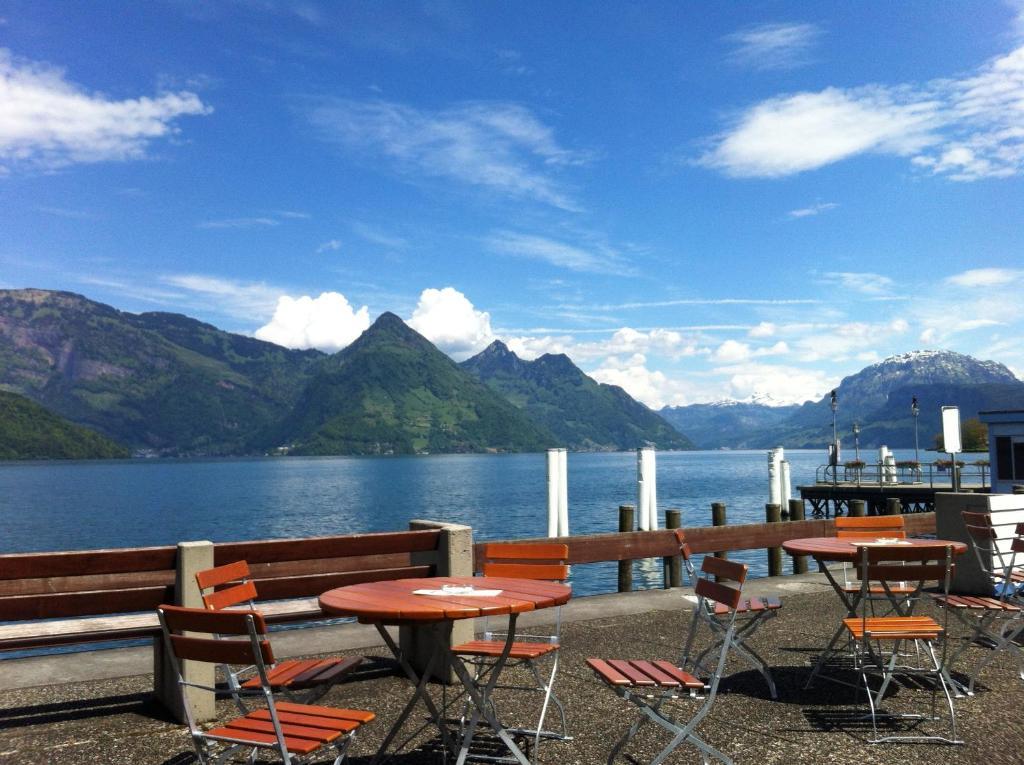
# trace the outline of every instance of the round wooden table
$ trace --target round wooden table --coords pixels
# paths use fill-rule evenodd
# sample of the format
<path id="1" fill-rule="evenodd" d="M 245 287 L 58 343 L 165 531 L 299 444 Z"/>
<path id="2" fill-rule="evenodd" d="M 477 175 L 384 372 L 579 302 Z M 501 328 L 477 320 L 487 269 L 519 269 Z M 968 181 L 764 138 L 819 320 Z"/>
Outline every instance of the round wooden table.
<path id="1" fill-rule="evenodd" d="M 488 577 L 435 577 L 363 583 L 337 588 L 323 593 L 319 599 L 322 610 L 329 615 L 356 617 L 360 622 L 374 625 L 415 687 L 415 692 L 386 736 L 373 762 L 381 759 L 418 701 L 422 700 L 439 730 L 447 751 L 455 751 L 445 718 L 427 693 L 427 682 L 436 668 L 451 666 L 477 710 L 463 735 L 456 762 L 465 762 L 479 719 L 483 719 L 506 745 L 511 755 L 523 765 L 530 765 L 530 761 L 516 744 L 497 718 L 489 698 L 514 643 L 516 620 L 521 613 L 563 605 L 571 598 L 571 588 L 560 583 L 523 579 Z M 452 653 L 450 638 L 454 621 L 479 617 L 509 615 L 509 626 L 504 649 L 482 688 L 459 658 Z M 431 639 L 432 652 L 421 674 L 416 672 L 385 627 L 396 626 L 422 626 Z M 440 592 L 445 585 L 456 587 L 471 587 L 476 591 L 499 590 L 498 594 L 463 594 Z M 434 591 L 430 594 L 417 594 L 417 591 Z"/>
<path id="2" fill-rule="evenodd" d="M 847 609 L 847 617 L 857 617 L 857 606 L 861 601 L 861 591 L 849 592 L 834 577 L 824 562 L 856 563 L 857 551 L 860 546 L 877 546 L 877 540 L 830 537 L 810 537 L 784 541 L 782 547 L 790 555 L 808 555 L 814 558 Z M 934 546 L 950 546 L 955 557 L 966 552 L 968 546 L 963 542 L 947 540 L 904 538 L 891 545 L 894 551 L 909 547 Z M 828 660 L 839 653 L 836 647 L 845 631 L 842 622 L 832 636 L 824 651 L 820 654 L 805 687 L 809 686 L 820 673 Z M 893 609 L 901 615 L 909 615 L 910 610 L 902 607 L 899 599 L 891 598 Z M 886 539 L 881 533 L 878 539 Z"/>

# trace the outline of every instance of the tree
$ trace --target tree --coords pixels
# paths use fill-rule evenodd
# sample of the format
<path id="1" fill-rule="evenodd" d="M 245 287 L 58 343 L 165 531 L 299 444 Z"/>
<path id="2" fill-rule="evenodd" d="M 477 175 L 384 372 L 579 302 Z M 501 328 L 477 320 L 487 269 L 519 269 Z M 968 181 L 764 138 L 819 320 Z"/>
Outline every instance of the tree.
<path id="1" fill-rule="evenodd" d="M 965 420 L 961 425 L 961 437 L 964 452 L 983 452 L 988 451 L 988 426 L 975 417 Z M 937 433 L 934 438 L 936 451 L 945 451 L 943 433 Z"/>

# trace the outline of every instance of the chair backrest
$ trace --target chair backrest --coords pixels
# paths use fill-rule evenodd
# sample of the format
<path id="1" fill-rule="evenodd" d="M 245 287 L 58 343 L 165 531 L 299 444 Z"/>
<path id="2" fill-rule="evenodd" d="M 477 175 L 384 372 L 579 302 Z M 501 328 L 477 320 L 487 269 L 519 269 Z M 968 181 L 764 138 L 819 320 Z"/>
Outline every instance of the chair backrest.
<path id="1" fill-rule="evenodd" d="M 221 611 L 163 605 L 157 608 L 161 624 L 171 653 L 176 660 L 190 660 L 207 663 L 269 665 L 274 663 L 273 651 L 266 637 L 267 629 L 263 616 L 257 611 Z"/>
<path id="2" fill-rule="evenodd" d="M 898 599 L 902 601 L 914 600 L 920 597 L 925 583 L 939 581 L 942 592 L 948 595 L 954 569 L 952 545 L 938 543 L 916 545 L 870 545 L 858 546 L 856 557 L 859 575 L 862 581 L 862 607 L 866 617 L 872 607 L 868 599 L 869 580 L 880 582 L 892 599 L 896 597 L 889 590 L 888 582 L 917 583 L 911 592 L 901 591 Z"/>
<path id="3" fill-rule="evenodd" d="M 971 538 L 975 554 L 981 569 L 991 577 L 1009 582 L 1012 572 L 1024 563 L 1024 523 L 1012 524 L 996 524 L 991 513 L 963 511 L 962 515 L 966 529 Z M 996 593 L 1003 598 L 1014 595 L 1017 588 L 996 580 Z"/>
<path id="4" fill-rule="evenodd" d="M 724 605 L 734 612 L 741 599 L 741 590 L 747 576 L 748 568 L 745 564 L 711 556 L 705 556 L 701 568 L 702 576 L 698 577 L 694 586 L 695 593 L 699 598 L 713 601 Z M 737 586 L 729 585 L 727 581 L 735 582 Z M 711 580 L 711 576 L 717 577 L 718 581 Z"/>
<path id="5" fill-rule="evenodd" d="M 689 545 L 686 541 L 685 532 L 681 529 L 675 529 L 674 533 L 679 549 L 679 553 L 682 558 L 684 566 L 691 584 L 695 584 L 697 579 L 697 575 L 695 567 L 692 560 L 692 551 Z"/>
<path id="6" fill-rule="evenodd" d="M 212 610 L 218 610 L 242 604 L 252 608 L 257 597 L 257 590 L 247 562 L 242 560 L 201 571 L 196 573 L 196 580 L 202 595 L 205 608 Z"/>
<path id="7" fill-rule="evenodd" d="M 569 551 L 567 545 L 555 543 L 509 543 L 507 544 L 485 544 L 483 550 L 483 562 L 481 568 L 483 575 L 487 576 L 556 581 L 568 580 L 570 568 L 568 564 Z"/>
<path id="8" fill-rule="evenodd" d="M 873 539 L 881 537 L 906 538 L 905 522 L 902 515 L 886 515 L 884 516 L 865 516 L 861 517 L 839 516 L 834 519 L 837 538 L 858 539 Z"/>

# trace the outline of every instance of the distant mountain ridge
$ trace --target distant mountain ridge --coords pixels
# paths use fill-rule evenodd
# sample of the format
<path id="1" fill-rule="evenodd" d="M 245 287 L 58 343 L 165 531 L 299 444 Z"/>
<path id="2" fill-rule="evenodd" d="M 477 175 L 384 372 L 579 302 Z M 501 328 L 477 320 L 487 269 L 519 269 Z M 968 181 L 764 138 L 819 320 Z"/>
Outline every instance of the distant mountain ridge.
<path id="1" fill-rule="evenodd" d="M 277 441 L 287 444 L 290 454 L 378 454 L 489 451 L 537 451 L 556 444 L 553 434 L 524 415 L 515 406 L 463 371 L 452 360 L 392 313 L 384 313 L 351 345 L 320 363 L 289 417 L 279 427 Z"/>
<path id="2" fill-rule="evenodd" d="M 502 342 L 496 340 L 485 350 L 462 363 L 461 367 L 474 375 L 551 431 L 558 440 L 557 445 L 576 450 L 622 450 L 652 445 L 660 449 L 694 449 L 693 443 L 659 415 L 631 397 L 620 387 L 599 383 L 585 374 L 565 354 L 545 354 L 532 361 L 522 360 Z"/>
<path id="3" fill-rule="evenodd" d="M 959 405 L 963 421 L 986 409 L 1024 409 L 1024 385 L 1006 366 L 994 361 L 984 361 L 952 351 L 924 350 L 894 355 L 843 379 L 836 389 L 838 406 L 836 416 L 837 431 L 843 444 L 853 447 L 852 425 L 856 421 L 860 428 L 859 445 L 868 448 L 884 444 L 894 448 L 914 446 L 914 419 L 909 405 L 916 395 L 920 411 L 917 428 L 921 448 L 931 446 L 934 434 L 941 430 L 940 406 Z M 662 410 L 665 417 L 690 433 L 704 448 L 769 448 L 778 444 L 794 448 L 823 448 L 832 439 L 832 414 L 828 395 L 796 407 L 780 408 L 745 405 L 739 407 L 689 406 Z"/>

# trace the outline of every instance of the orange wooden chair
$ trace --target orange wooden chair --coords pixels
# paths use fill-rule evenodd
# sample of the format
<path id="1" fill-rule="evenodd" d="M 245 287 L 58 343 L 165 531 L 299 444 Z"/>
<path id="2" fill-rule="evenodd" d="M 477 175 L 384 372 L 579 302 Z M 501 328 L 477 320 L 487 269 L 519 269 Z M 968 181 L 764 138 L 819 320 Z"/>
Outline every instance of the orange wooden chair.
<path id="1" fill-rule="evenodd" d="M 374 712 L 305 705 L 275 700 L 269 674 L 274 658 L 263 617 L 258 611 L 212 611 L 163 605 L 157 610 L 167 648 L 183 697 L 187 721 L 199 762 L 203 764 L 221 762 L 249 751 L 249 761 L 255 761 L 258 749 L 275 750 L 285 765 L 297 762 L 331 745 L 336 753 L 333 765 L 340 765 L 357 730 L 375 718 Z M 258 682 L 254 687 L 232 688 L 231 693 L 242 708 L 241 696 L 263 697 L 264 705 L 237 718 L 205 730 L 198 725 L 193 715 L 186 691 L 189 686 L 213 692 L 218 689 L 186 680 L 181 673 L 181 660 L 221 664 L 252 664 L 256 669 Z"/>
<path id="2" fill-rule="evenodd" d="M 504 668 L 522 667 L 534 681 L 530 685 L 496 684 L 490 688 L 519 690 L 544 694 L 536 728 L 509 728 L 510 732 L 532 736 L 534 740 L 535 758 L 541 739 L 570 740 L 564 704 L 553 691 L 559 664 L 561 613 L 560 607 L 555 610 L 555 623 L 552 635 L 518 634 L 511 648 Z M 506 543 L 484 545 L 481 572 L 484 576 L 564 582 L 569 578 L 568 549 L 566 544 L 548 543 Z M 486 619 L 482 638 L 458 645 L 451 650 L 473 667 L 478 682 L 497 667 L 497 661 L 505 649 L 507 632 L 493 629 Z M 548 709 L 553 704 L 558 713 L 561 728 L 557 731 L 544 729 Z"/>
<path id="3" fill-rule="evenodd" d="M 694 730 L 709 712 L 715 699 L 730 648 L 735 648 L 734 634 L 737 628 L 738 608 L 743 601 L 741 590 L 747 575 L 747 565 L 706 555 L 701 568 L 703 576 L 695 578 L 694 587 L 698 600 L 690 625 L 691 633 L 696 629 L 702 614 L 713 612 L 721 605 L 728 616 L 723 622 L 725 632 L 717 643 L 718 655 L 707 679 L 703 680 L 668 661 L 587 659 L 587 664 L 601 681 L 622 698 L 635 704 L 639 710 L 638 718 L 612 748 L 607 763 L 611 765 L 645 723 L 654 722 L 672 734 L 672 739 L 651 761 L 650 765 L 659 765 L 679 746 L 685 743 L 697 747 L 705 764 L 709 756 L 731 765 L 732 760 L 698 736 Z M 680 721 L 666 711 L 665 706 L 684 699 L 703 699 L 703 703 L 687 721 Z M 711 580 L 712 576 L 735 582 L 736 586 Z"/>
<path id="4" fill-rule="evenodd" d="M 782 605 L 781 599 L 774 597 L 753 597 L 740 600 L 733 609 L 722 603 L 704 600 L 704 610 L 700 612 L 700 622 L 707 625 L 715 638 L 708 647 L 691 659 L 691 653 L 697 629 L 690 630 L 684 648 L 680 666 L 697 674 L 708 674 L 709 670 L 705 665 L 705 660 L 715 652 L 725 638 L 727 622 L 731 619 L 732 610 L 736 611 L 737 626 L 732 635 L 732 649 L 764 677 L 773 700 L 778 698 L 776 686 L 767 662 L 745 642 L 765 621 L 776 616 Z M 697 575 L 692 559 L 692 552 L 685 539 L 685 531 L 676 528 L 675 534 L 691 586 L 697 584 Z"/>
<path id="5" fill-rule="evenodd" d="M 319 698 L 361 663 L 363 657 L 335 657 L 326 659 L 292 659 L 281 661 L 268 668 L 267 679 L 272 687 L 291 701 L 309 703 Z M 257 590 L 246 561 L 239 561 L 198 572 L 196 578 L 206 609 L 215 611 L 240 607 L 254 611 Z M 256 672 L 256 667 L 251 664 L 243 667 L 223 666 L 228 688 L 248 690 L 260 687 L 261 679 Z"/>
<path id="6" fill-rule="evenodd" d="M 972 595 L 938 594 L 934 596 L 937 605 L 948 609 L 956 619 L 971 630 L 969 637 L 963 641 L 950 658 L 949 665 L 954 665 L 959 657 L 972 645 L 981 645 L 993 649 L 971 670 L 966 688 L 954 683 L 957 690 L 972 696 L 977 677 L 1000 651 L 1010 651 L 1017 659 L 1019 677 L 1024 681 L 1024 652 L 1015 640 L 1024 630 L 1024 599 L 1019 592 L 1024 580 L 1024 523 L 1015 525 L 1013 536 L 1006 534 L 988 513 L 963 512 L 963 516 L 980 568 L 990 576 L 991 590 L 987 593 Z"/>
<path id="7" fill-rule="evenodd" d="M 869 598 L 870 582 L 878 582 L 890 597 L 914 601 L 922 598 L 925 583 L 938 581 L 942 592 L 948 596 L 954 566 L 952 546 L 939 544 L 910 546 L 881 545 L 866 541 L 857 550 L 858 571 L 862 588 L 858 606 L 860 615 L 844 618 L 843 623 L 853 649 L 855 670 L 859 672 L 868 698 L 874 736 L 870 743 L 894 741 L 926 741 L 958 744 L 955 712 L 946 671 L 948 616 L 941 625 L 932 617 L 911 615 L 875 616 Z M 880 708 L 887 690 L 897 675 L 901 678 L 931 678 L 931 711 L 929 715 L 887 713 Z M 917 728 L 923 721 L 939 719 L 936 713 L 939 689 L 943 693 L 949 713 L 949 736 L 917 734 Z M 910 735 L 878 735 L 878 717 L 892 721 L 903 720 L 913 724 Z M 917 582 L 912 593 L 897 595 L 891 592 L 888 582 Z M 927 656 L 928 664 L 897 664 L 900 659 Z M 922 650 L 901 654 L 900 647 L 910 642 Z M 873 690 L 868 675 L 878 675 L 882 680 L 877 690 Z M 910 693 L 917 684 L 903 683 L 904 689 Z M 936 653 L 936 644 L 941 648 L 941 655 Z"/>

